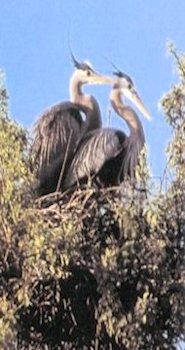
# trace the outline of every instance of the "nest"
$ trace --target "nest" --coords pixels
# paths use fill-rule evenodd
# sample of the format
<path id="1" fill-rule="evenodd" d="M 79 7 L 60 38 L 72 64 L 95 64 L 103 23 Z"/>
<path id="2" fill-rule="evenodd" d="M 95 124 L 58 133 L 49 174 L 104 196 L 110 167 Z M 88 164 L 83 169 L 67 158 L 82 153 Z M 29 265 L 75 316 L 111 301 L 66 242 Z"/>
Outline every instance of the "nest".
<path id="1" fill-rule="evenodd" d="M 182 278 L 182 253 L 177 241 L 171 242 L 168 235 L 164 235 L 165 225 L 164 217 L 162 211 L 156 223 L 151 215 L 150 202 L 146 195 L 142 190 L 125 188 L 98 190 L 93 188 L 80 190 L 63 195 L 56 193 L 38 199 L 31 211 L 30 217 L 32 222 L 31 229 L 27 227 L 27 223 L 19 227 L 19 238 L 23 239 L 25 243 L 22 251 L 17 250 L 16 261 L 17 271 L 15 277 L 23 289 L 27 284 L 29 302 L 25 303 L 15 300 L 18 306 L 16 310 L 17 334 L 17 348 L 21 350 L 25 349 L 85 349 L 134 349 L 138 350 L 175 349 L 175 341 L 183 334 L 183 313 L 182 309 L 184 294 L 184 286 Z M 4 286 L 11 297 L 10 279 L 7 279 Z M 168 231 L 172 233 L 175 229 L 174 222 L 168 222 Z M 36 251 L 38 236 L 42 242 Z M 9 259 L 9 269 L 14 261 Z M 179 256 L 175 255 L 178 248 Z"/>

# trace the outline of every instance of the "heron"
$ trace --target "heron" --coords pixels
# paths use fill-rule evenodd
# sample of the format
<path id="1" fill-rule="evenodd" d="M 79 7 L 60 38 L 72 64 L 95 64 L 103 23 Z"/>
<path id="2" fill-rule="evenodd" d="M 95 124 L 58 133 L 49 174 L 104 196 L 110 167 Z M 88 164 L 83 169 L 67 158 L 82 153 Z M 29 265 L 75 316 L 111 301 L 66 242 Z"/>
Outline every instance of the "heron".
<path id="1" fill-rule="evenodd" d="M 120 184 L 125 178 L 134 179 L 136 166 L 138 163 L 139 155 L 145 143 L 144 131 L 140 120 L 137 114 L 132 107 L 124 104 L 122 96 L 130 100 L 147 119 L 150 119 L 150 115 L 147 109 L 138 94 L 133 81 L 128 75 L 118 69 L 114 74 L 113 84 L 110 95 L 111 104 L 116 114 L 126 122 L 131 134 L 127 136 L 123 130 L 108 128 L 104 128 L 95 130 L 87 133 L 77 149 L 73 159 L 67 172 L 67 175 L 64 181 L 62 190 L 64 191 L 72 186 L 85 180 L 87 182 L 88 179 L 93 179 L 102 186 L 115 186 Z"/>
<path id="2" fill-rule="evenodd" d="M 82 88 L 85 84 L 110 84 L 110 78 L 97 73 L 89 62 L 79 62 L 71 52 L 72 59 L 75 69 L 70 80 L 69 90 L 70 94 L 70 101 L 58 103 L 43 112 L 34 126 L 32 151 L 34 156 L 34 163 L 38 166 L 37 176 L 39 181 L 38 192 L 41 195 L 47 194 L 56 191 L 61 181 L 68 163 L 74 154 L 77 146 L 87 132 L 100 128 L 102 124 L 100 110 L 97 100 L 93 96 L 83 93 Z"/>

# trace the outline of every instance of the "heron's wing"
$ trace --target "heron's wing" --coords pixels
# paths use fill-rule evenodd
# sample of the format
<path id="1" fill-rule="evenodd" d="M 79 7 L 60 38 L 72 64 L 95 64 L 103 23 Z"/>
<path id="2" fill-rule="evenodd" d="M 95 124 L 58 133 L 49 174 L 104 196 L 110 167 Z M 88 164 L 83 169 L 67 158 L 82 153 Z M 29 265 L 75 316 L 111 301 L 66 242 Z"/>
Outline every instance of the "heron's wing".
<path id="1" fill-rule="evenodd" d="M 133 179 L 135 177 L 135 173 L 136 165 L 137 167 L 139 161 L 139 157 L 140 153 L 144 146 L 144 139 L 137 139 L 133 137 L 130 137 L 125 141 L 123 151 L 122 165 L 120 171 L 120 176 L 121 182 L 124 178 L 128 178 L 128 177 Z"/>
<path id="2" fill-rule="evenodd" d="M 70 167 L 67 173 L 65 184 L 65 188 L 69 187 L 76 182 L 76 181 L 89 176 L 93 174 L 97 175 L 106 162 L 118 155 L 122 148 L 122 145 L 126 137 L 126 135 L 122 132 L 117 130 L 106 128 L 108 129 L 99 129 L 92 132 L 88 133 L 79 146 L 76 152 Z"/>
<path id="3" fill-rule="evenodd" d="M 78 143 L 80 136 L 83 121 L 80 113 L 77 107 L 73 104 L 69 102 L 64 103 L 60 103 L 50 108 L 43 113 L 36 123 L 34 129 L 33 134 L 34 138 L 33 145 L 32 149 L 34 154 L 35 160 L 39 165 L 40 169 L 45 166 L 56 160 L 59 155 L 61 157 L 61 161 L 64 159 L 66 150 L 68 148 L 69 157 L 74 151 Z M 69 141 L 70 143 L 69 148 L 68 145 Z"/>

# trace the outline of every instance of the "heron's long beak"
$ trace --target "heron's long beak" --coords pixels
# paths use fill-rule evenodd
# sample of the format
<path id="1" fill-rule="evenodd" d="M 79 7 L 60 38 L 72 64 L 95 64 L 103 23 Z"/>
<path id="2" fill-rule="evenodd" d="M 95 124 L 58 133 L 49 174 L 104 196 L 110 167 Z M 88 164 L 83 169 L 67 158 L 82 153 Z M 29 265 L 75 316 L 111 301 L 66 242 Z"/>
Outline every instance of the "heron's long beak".
<path id="1" fill-rule="evenodd" d="M 95 84 L 112 84 L 113 80 L 110 77 L 106 76 L 105 76 L 97 73 L 93 75 L 88 77 L 88 83 Z"/>
<path id="2" fill-rule="evenodd" d="M 124 95 L 131 100 L 143 115 L 145 117 L 149 120 L 151 120 L 151 116 L 149 112 L 142 101 L 135 89 L 132 89 L 132 91 L 128 90 L 126 90 L 124 91 Z"/>

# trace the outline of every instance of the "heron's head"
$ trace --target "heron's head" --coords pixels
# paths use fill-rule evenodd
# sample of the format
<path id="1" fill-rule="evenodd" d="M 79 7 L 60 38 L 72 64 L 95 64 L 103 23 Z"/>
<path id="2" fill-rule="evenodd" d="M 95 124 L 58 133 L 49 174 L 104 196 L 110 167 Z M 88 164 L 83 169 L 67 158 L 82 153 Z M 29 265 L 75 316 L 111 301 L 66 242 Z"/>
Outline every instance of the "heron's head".
<path id="1" fill-rule="evenodd" d="M 91 63 L 86 61 L 82 62 L 78 62 L 74 56 L 72 54 L 72 58 L 75 68 L 76 68 L 75 75 L 75 76 L 82 85 L 87 84 L 112 84 L 112 80 L 110 77 L 102 75 L 95 71 L 92 66 Z"/>
<path id="2" fill-rule="evenodd" d="M 132 102 L 145 117 L 149 120 L 151 119 L 150 113 L 148 111 L 138 94 L 134 85 L 134 83 L 130 77 L 126 74 L 120 71 L 117 71 L 113 73 L 116 77 L 116 79 L 114 82 L 114 87 L 118 88 L 125 97 L 132 101 Z"/>

